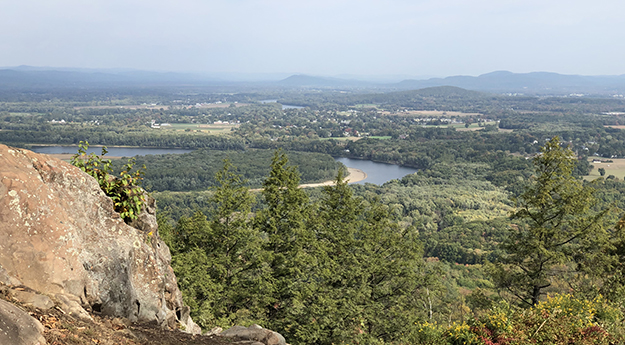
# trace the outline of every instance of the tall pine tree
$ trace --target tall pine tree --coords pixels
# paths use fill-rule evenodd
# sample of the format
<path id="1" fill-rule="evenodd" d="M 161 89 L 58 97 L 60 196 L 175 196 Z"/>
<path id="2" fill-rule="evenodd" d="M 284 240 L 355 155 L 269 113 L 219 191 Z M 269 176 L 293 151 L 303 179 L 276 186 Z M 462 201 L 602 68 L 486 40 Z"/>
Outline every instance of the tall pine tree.
<path id="1" fill-rule="evenodd" d="M 514 227 L 507 242 L 502 245 L 507 254 L 493 271 L 493 276 L 500 287 L 507 290 L 528 306 L 537 304 L 547 288 L 551 287 L 556 281 L 565 279 L 570 283 L 580 277 L 579 272 L 592 273 L 584 268 L 585 263 L 592 261 L 595 254 L 604 252 L 610 241 L 605 221 L 608 209 L 594 212 L 592 208 L 595 204 L 594 189 L 571 176 L 577 160 L 574 153 L 563 145 L 557 136 L 546 143 L 534 160 L 536 172 L 533 182 L 517 200 L 517 209 L 510 217 L 519 223 Z"/>
<path id="2" fill-rule="evenodd" d="M 338 343 L 342 341 L 374 342 L 380 340 L 391 341 L 400 340 L 414 322 L 427 316 L 420 300 L 434 277 L 425 274 L 421 246 L 413 229 L 401 229 L 391 218 L 387 208 L 375 201 L 368 203 L 353 197 L 351 189 L 344 180 L 345 171 L 341 168 L 333 186 L 324 187 L 324 196 L 319 207 L 317 234 L 324 255 L 318 272 L 319 290 L 315 308 L 311 308 L 311 314 L 317 313 L 315 322 L 319 323 L 319 343 L 326 344 Z"/>
<path id="3" fill-rule="evenodd" d="M 193 319 L 202 327 L 213 327 L 217 325 L 228 328 L 234 324 L 246 324 L 252 322 L 263 323 L 265 301 L 262 297 L 266 289 L 263 273 L 263 259 L 260 247 L 261 241 L 260 234 L 252 227 L 250 211 L 254 199 L 230 162 L 225 159 L 223 169 L 216 174 L 217 186 L 211 199 L 216 209 L 209 221 L 200 211 L 190 218 L 181 218 L 169 237 L 173 256 L 172 265 L 179 279 L 179 283 L 185 302 L 191 307 Z"/>
<path id="4" fill-rule="evenodd" d="M 314 235 L 309 226 L 312 210 L 307 196 L 299 187 L 300 178 L 296 167 L 288 165 L 288 158 L 283 151 L 277 150 L 272 160 L 270 174 L 263 184 L 262 194 L 267 206 L 257 213 L 254 220 L 255 226 L 266 238 L 263 245 L 266 255 L 266 263 L 268 271 L 265 279 L 269 288 L 268 297 L 271 301 L 267 306 L 268 326 L 277 329 L 292 337 L 296 337 L 301 320 L 305 315 L 306 303 L 315 290 L 314 270 L 316 266 L 317 249 Z"/>

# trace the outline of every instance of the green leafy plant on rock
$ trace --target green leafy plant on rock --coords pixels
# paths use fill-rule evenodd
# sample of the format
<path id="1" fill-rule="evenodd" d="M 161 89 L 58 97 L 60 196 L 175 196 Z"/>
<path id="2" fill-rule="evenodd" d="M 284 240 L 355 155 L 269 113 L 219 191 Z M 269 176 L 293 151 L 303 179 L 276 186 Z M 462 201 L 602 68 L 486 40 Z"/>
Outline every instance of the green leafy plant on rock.
<path id="1" fill-rule="evenodd" d="M 104 193 L 113 200 L 115 211 L 119 213 L 122 219 L 127 223 L 137 218 L 145 201 L 143 191 L 140 185 L 142 179 L 145 172 L 145 166 L 134 171 L 135 159 L 131 157 L 125 165 L 117 177 L 114 174 L 111 165 L 111 160 L 102 158 L 108 153 L 106 146 L 102 148 L 101 156 L 94 153 L 87 155 L 89 144 L 87 141 L 80 141 L 79 146 L 78 153 L 72 156 L 71 163 L 96 179 Z"/>

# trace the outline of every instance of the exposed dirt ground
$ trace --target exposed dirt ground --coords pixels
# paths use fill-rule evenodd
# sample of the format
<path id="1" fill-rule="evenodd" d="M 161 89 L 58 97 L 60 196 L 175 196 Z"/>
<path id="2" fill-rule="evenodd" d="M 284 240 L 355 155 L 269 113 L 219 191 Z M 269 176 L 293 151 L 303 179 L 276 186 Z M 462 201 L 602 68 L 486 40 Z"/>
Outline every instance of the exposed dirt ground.
<path id="1" fill-rule="evenodd" d="M 27 312 L 42 323 L 45 328 L 44 336 L 49 345 L 144 345 L 179 345 L 183 344 L 198 345 L 223 345 L 232 344 L 229 340 L 215 336 L 192 335 L 176 330 L 165 330 L 154 324 L 134 324 L 119 318 L 112 318 L 91 314 L 94 321 L 83 321 L 67 314 L 61 309 L 57 307 L 44 311 L 21 303 L 12 298 L 4 291 L 0 291 L 0 297 L 12 303 Z"/>

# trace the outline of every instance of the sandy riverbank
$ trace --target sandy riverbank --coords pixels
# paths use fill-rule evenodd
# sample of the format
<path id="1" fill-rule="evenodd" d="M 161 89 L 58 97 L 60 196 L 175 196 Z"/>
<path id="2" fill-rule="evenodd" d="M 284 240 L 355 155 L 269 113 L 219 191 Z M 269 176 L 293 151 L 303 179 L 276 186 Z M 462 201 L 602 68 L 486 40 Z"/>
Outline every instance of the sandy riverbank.
<path id="1" fill-rule="evenodd" d="M 346 179 L 347 183 L 352 183 L 361 181 L 367 178 L 367 174 L 363 171 L 359 169 L 351 168 L 347 168 L 348 172 L 348 175 Z M 332 180 L 319 183 L 301 184 L 300 187 L 304 188 L 326 186 L 333 185 L 335 181 Z"/>
<path id="2" fill-rule="evenodd" d="M 348 176 L 345 178 L 348 183 L 358 182 L 363 180 L 367 178 L 367 174 L 363 171 L 359 169 L 351 168 L 347 168 L 348 172 Z M 325 186 L 329 186 L 334 184 L 333 180 L 318 183 L 300 184 L 299 187 L 302 188 L 308 188 Z M 262 187 L 257 189 L 250 189 L 251 192 L 257 192 L 262 191 Z"/>

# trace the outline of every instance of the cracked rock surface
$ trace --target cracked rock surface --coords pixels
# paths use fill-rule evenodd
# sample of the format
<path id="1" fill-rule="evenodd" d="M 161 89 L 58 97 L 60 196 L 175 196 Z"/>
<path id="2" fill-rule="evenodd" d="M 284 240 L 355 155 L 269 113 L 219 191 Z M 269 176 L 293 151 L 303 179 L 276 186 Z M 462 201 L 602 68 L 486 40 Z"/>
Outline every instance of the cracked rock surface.
<path id="1" fill-rule="evenodd" d="M 12 286 L 22 286 L 65 303 L 70 308 L 80 308 L 103 315 L 127 318 L 133 322 L 155 322 L 161 325 L 175 326 L 180 322 L 188 332 L 199 333 L 199 328 L 188 316 L 170 264 L 171 258 L 168 247 L 159 238 L 155 217 L 153 200 L 148 200 L 148 204 L 135 227 L 127 225 L 114 210 L 112 201 L 100 189 L 96 180 L 70 164 L 54 158 L 22 149 L 13 148 L 0 144 L 0 283 Z"/>

